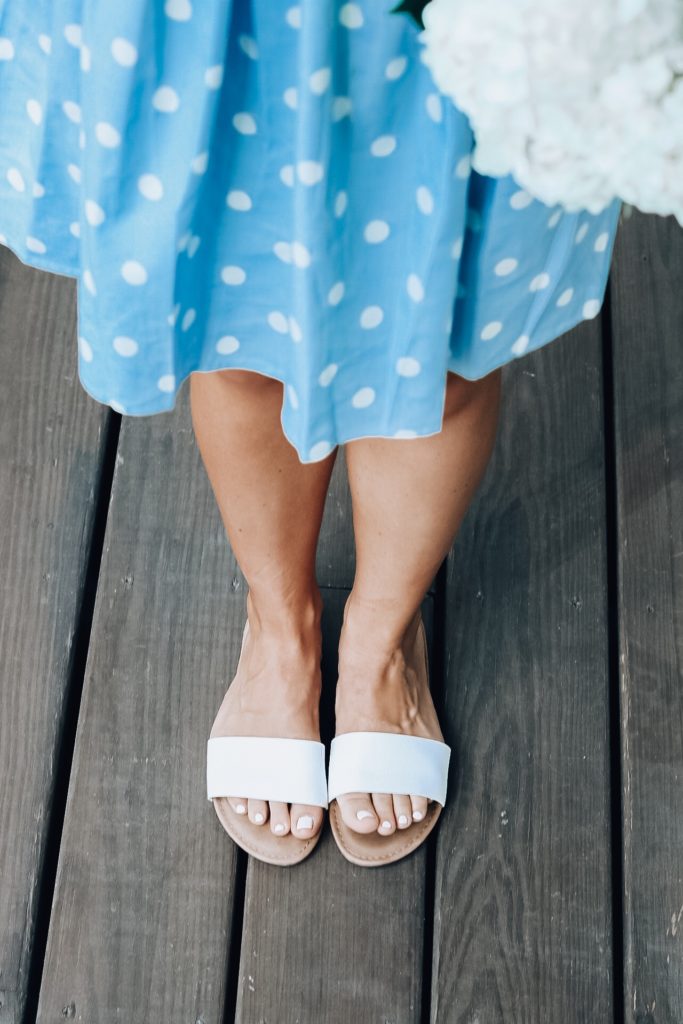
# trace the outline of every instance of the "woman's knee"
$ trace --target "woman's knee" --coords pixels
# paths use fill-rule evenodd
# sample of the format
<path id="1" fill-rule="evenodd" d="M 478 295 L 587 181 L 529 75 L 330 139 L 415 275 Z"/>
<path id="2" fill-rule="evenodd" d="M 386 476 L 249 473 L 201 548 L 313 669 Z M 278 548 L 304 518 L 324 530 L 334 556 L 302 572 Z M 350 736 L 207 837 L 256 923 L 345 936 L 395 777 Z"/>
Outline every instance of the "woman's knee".
<path id="1" fill-rule="evenodd" d="M 234 388 L 247 393 L 251 392 L 257 393 L 281 390 L 283 385 L 281 381 L 252 370 L 228 368 L 224 369 L 214 370 L 209 373 L 192 373 L 192 379 L 194 380 L 200 377 L 204 380 L 208 380 L 225 388 Z"/>

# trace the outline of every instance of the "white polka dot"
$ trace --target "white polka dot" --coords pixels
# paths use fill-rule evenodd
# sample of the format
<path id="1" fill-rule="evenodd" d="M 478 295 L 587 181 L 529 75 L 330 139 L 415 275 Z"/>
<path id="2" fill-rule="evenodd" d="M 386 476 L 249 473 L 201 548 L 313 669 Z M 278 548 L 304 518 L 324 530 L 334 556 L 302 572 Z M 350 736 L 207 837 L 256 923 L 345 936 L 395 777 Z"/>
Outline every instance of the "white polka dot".
<path id="1" fill-rule="evenodd" d="M 588 222 L 584 222 L 584 223 L 580 225 L 576 233 L 575 238 L 575 244 L 581 243 L 585 238 L 589 228 Z"/>
<path id="2" fill-rule="evenodd" d="M 120 403 L 112 399 L 106 403 L 116 412 L 122 414 L 122 415 L 126 413 L 126 408 Z"/>
<path id="3" fill-rule="evenodd" d="M 143 264 L 136 260 L 126 260 L 121 267 L 121 274 L 123 278 L 128 284 L 137 286 L 145 284 L 148 279 L 147 271 Z"/>
<path id="4" fill-rule="evenodd" d="M 175 384 L 176 382 L 175 375 L 171 374 L 165 374 L 158 379 L 157 384 L 158 389 L 165 392 L 173 392 L 175 389 Z"/>
<path id="5" fill-rule="evenodd" d="M 26 247 L 31 251 L 41 254 L 45 253 L 47 247 L 43 241 L 32 236 L 27 236 L 26 241 Z"/>
<path id="6" fill-rule="evenodd" d="M 273 311 L 268 314 L 267 320 L 269 325 L 277 332 L 283 334 L 287 334 L 289 331 L 289 327 L 287 317 L 280 311 Z"/>
<path id="7" fill-rule="evenodd" d="M 160 200 L 164 193 L 163 185 L 159 177 L 151 173 L 142 174 L 138 179 L 138 188 L 141 194 L 146 198 L 153 201 Z"/>
<path id="8" fill-rule="evenodd" d="M 196 310 L 193 308 L 189 308 L 185 313 L 182 320 L 181 325 L 182 331 L 186 331 L 191 327 L 194 322 L 196 318 Z"/>
<path id="9" fill-rule="evenodd" d="M 460 179 L 467 179 L 471 171 L 471 156 L 467 153 L 457 161 L 454 171 L 454 176 Z"/>
<path id="10" fill-rule="evenodd" d="M 480 334 L 480 338 L 483 340 L 491 340 L 499 334 L 503 326 L 501 322 L 497 321 L 492 321 L 485 325 Z"/>
<path id="11" fill-rule="evenodd" d="M 130 357 L 138 353 L 139 346 L 136 340 L 126 336 L 116 336 L 113 341 L 113 347 L 118 354 L 125 357 Z"/>
<path id="12" fill-rule="evenodd" d="M 323 387 L 327 387 L 335 377 L 338 370 L 338 364 L 331 363 L 322 370 L 318 378 L 318 383 Z"/>
<path id="13" fill-rule="evenodd" d="M 231 285 L 242 285 L 246 279 L 246 272 L 242 267 L 234 265 L 227 265 L 222 268 L 221 273 L 221 278 L 224 283 Z"/>
<path id="14" fill-rule="evenodd" d="M 201 240 L 200 236 L 192 236 L 188 244 L 187 249 L 187 254 L 189 258 L 193 258 L 200 244 Z"/>
<path id="15" fill-rule="evenodd" d="M 390 233 L 389 225 L 384 220 L 373 220 L 367 224 L 364 230 L 364 237 L 367 242 L 372 243 L 379 243 L 387 239 Z"/>
<path id="16" fill-rule="evenodd" d="M 592 299 L 585 302 L 583 306 L 583 317 L 587 319 L 592 319 L 597 315 L 601 307 L 601 301 L 597 299 Z"/>
<path id="17" fill-rule="evenodd" d="M 247 211 L 251 209 L 252 205 L 252 201 L 250 197 L 245 191 L 239 190 L 231 190 L 226 197 L 226 202 L 229 207 L 236 211 Z"/>
<path id="18" fill-rule="evenodd" d="M 294 167 L 290 163 L 282 167 L 280 171 L 280 178 L 285 185 L 292 187 L 294 183 Z"/>
<path id="19" fill-rule="evenodd" d="M 497 276 L 506 276 L 513 272 L 518 267 L 518 260 L 511 257 L 500 260 L 495 266 L 494 271 Z"/>
<path id="20" fill-rule="evenodd" d="M 274 244 L 273 248 L 275 255 L 282 261 L 286 263 L 291 263 L 292 257 L 290 243 L 285 241 L 278 241 Z"/>
<path id="21" fill-rule="evenodd" d="M 192 16 L 192 6 L 189 0 L 166 0 L 164 10 L 167 16 L 173 20 L 184 21 L 189 20 Z"/>
<path id="22" fill-rule="evenodd" d="M 435 122 L 438 123 L 442 121 L 442 107 L 440 98 L 438 94 L 434 92 L 427 94 L 425 105 L 428 116 Z"/>
<path id="23" fill-rule="evenodd" d="M 297 320 L 292 315 L 288 319 L 289 332 L 294 342 L 298 343 L 302 341 L 303 335 L 301 328 Z"/>
<path id="24" fill-rule="evenodd" d="M 409 377 L 413 377 L 419 374 L 421 370 L 421 365 L 419 361 L 412 357 L 400 357 L 396 363 L 396 371 L 400 376 Z"/>
<path id="25" fill-rule="evenodd" d="M 365 308 L 362 312 L 360 318 L 360 326 L 366 329 L 371 329 L 377 327 L 383 321 L 384 315 L 383 310 L 378 305 L 372 305 Z"/>
<path id="26" fill-rule="evenodd" d="M 328 67 L 323 67 L 313 72 L 309 78 L 309 84 L 312 92 L 320 96 L 329 86 L 331 79 L 331 69 Z"/>
<path id="27" fill-rule="evenodd" d="M 350 115 L 352 111 L 352 100 L 347 96 L 336 96 L 333 101 L 331 111 L 333 121 L 338 122 L 346 116 Z"/>
<path id="28" fill-rule="evenodd" d="M 290 86 L 283 92 L 283 102 L 291 109 L 297 109 L 298 103 L 298 89 L 294 86 Z"/>
<path id="29" fill-rule="evenodd" d="M 87 45 L 84 44 L 81 46 L 79 63 L 81 70 L 86 72 L 90 70 L 92 62 L 91 51 Z"/>
<path id="30" fill-rule="evenodd" d="M 34 182 L 33 187 L 33 196 L 37 198 L 41 198 L 45 193 L 45 189 L 43 185 L 37 182 Z"/>
<path id="31" fill-rule="evenodd" d="M 556 227 L 560 220 L 562 216 L 562 210 L 560 209 L 552 213 L 548 220 L 547 224 L 548 228 L 552 228 Z"/>
<path id="32" fill-rule="evenodd" d="M 239 340 L 233 336 L 222 336 L 216 344 L 216 350 L 220 353 L 226 355 L 232 354 L 238 350 L 240 346 Z"/>
<path id="33" fill-rule="evenodd" d="M 549 274 L 542 272 L 534 277 L 531 281 L 528 289 L 533 292 L 545 289 L 550 283 L 550 278 Z"/>
<path id="34" fill-rule="evenodd" d="M 74 123 L 81 123 L 81 108 L 75 101 L 67 100 L 62 103 L 62 108 L 67 117 Z"/>
<path id="35" fill-rule="evenodd" d="M 425 186 L 423 185 L 418 187 L 416 194 L 417 205 L 421 212 L 425 214 L 431 214 L 434 207 L 434 201 L 431 191 Z"/>
<path id="36" fill-rule="evenodd" d="M 339 12 L 339 21 L 345 28 L 354 29 L 361 27 L 364 22 L 362 11 L 358 4 L 349 2 L 342 5 Z"/>
<path id="37" fill-rule="evenodd" d="M 393 81 L 401 77 L 405 72 L 407 65 L 407 57 L 403 56 L 399 56 L 391 60 L 387 65 L 385 69 L 385 74 L 386 78 Z"/>
<path id="38" fill-rule="evenodd" d="M 77 165 L 70 163 L 67 167 L 67 172 L 74 182 L 80 183 L 82 177 L 81 168 Z"/>
<path id="39" fill-rule="evenodd" d="M 408 294 L 411 299 L 416 302 L 421 302 L 424 297 L 424 288 L 421 280 L 419 276 L 413 273 L 408 276 L 406 285 Z"/>
<path id="40" fill-rule="evenodd" d="M 374 402 L 375 398 L 375 392 L 373 388 L 369 387 L 363 387 L 356 391 L 351 400 L 351 404 L 356 408 L 366 408 Z"/>
<path id="41" fill-rule="evenodd" d="M 51 37 L 46 34 L 42 33 L 38 37 L 38 42 L 40 47 L 46 55 L 50 55 L 52 48 L 52 42 Z"/>
<path id="42" fill-rule="evenodd" d="M 245 34 L 243 34 L 238 37 L 238 42 L 243 51 L 250 59 L 254 60 L 258 59 L 259 53 L 256 41 L 251 37 Z"/>
<path id="43" fill-rule="evenodd" d="M 598 235 L 595 241 L 594 246 L 594 252 L 602 252 L 606 250 L 610 237 L 608 232 L 603 232 Z"/>
<path id="44" fill-rule="evenodd" d="M 461 257 L 465 238 L 461 237 L 455 240 L 451 248 L 451 255 L 453 259 L 458 259 Z"/>
<path id="45" fill-rule="evenodd" d="M 390 155 L 396 149 L 396 140 L 395 136 L 386 134 L 378 137 L 371 144 L 370 151 L 373 156 L 382 157 Z"/>
<path id="46" fill-rule="evenodd" d="M 175 326 L 180 309 L 180 303 L 176 303 L 172 311 L 167 318 L 168 323 L 172 326 Z"/>
<path id="47" fill-rule="evenodd" d="M 86 199 L 84 204 L 85 216 L 89 224 L 95 227 L 100 225 L 106 218 L 105 212 L 101 206 L 95 201 L 91 199 Z"/>
<path id="48" fill-rule="evenodd" d="M 82 26 L 77 23 L 69 23 L 64 28 L 64 37 L 70 45 L 77 48 L 81 46 L 82 42 Z"/>
<path id="49" fill-rule="evenodd" d="M 97 293 L 96 288 L 93 276 L 89 269 L 85 269 L 82 276 L 83 284 L 94 297 Z"/>
<path id="50" fill-rule="evenodd" d="M 10 60 L 14 58 L 15 52 L 13 42 L 8 38 L 4 37 L 0 37 L 0 60 Z"/>
<path id="51" fill-rule="evenodd" d="M 210 67 L 205 70 L 204 77 L 204 82 L 206 87 L 212 90 L 217 90 L 221 87 L 223 80 L 224 69 L 222 64 L 218 64 Z"/>
<path id="52" fill-rule="evenodd" d="M 404 428 L 396 431 L 392 436 L 396 439 L 410 439 L 415 438 L 418 436 L 416 431 L 412 429 Z"/>
<path id="53" fill-rule="evenodd" d="M 347 192 L 343 191 L 338 192 L 335 199 L 334 208 L 335 217 L 341 217 L 344 213 L 347 207 L 348 199 Z"/>
<path id="54" fill-rule="evenodd" d="M 93 351 L 88 341 L 84 337 L 80 336 L 78 338 L 78 349 L 82 359 L 86 362 L 91 362 L 93 359 Z"/>
<path id="55" fill-rule="evenodd" d="M 27 101 L 26 106 L 27 113 L 30 119 L 34 124 L 38 125 L 42 122 L 43 116 L 43 110 L 41 105 L 37 100 L 32 98 Z"/>
<path id="56" fill-rule="evenodd" d="M 120 66 L 127 67 L 133 66 L 137 62 L 138 56 L 138 52 L 135 46 L 128 40 L 122 37 L 115 37 L 111 44 L 111 52 L 114 59 Z"/>
<path id="57" fill-rule="evenodd" d="M 291 405 L 294 410 L 299 409 L 299 401 L 297 393 L 295 389 L 292 385 L 287 385 L 287 394 Z"/>
<path id="58" fill-rule="evenodd" d="M 207 168 L 209 155 L 208 151 L 204 151 L 193 158 L 190 164 L 191 170 L 196 174 L 204 174 Z"/>
<path id="59" fill-rule="evenodd" d="M 297 29 L 301 27 L 301 7 L 297 5 L 289 8 L 286 13 L 285 17 L 288 24 L 293 28 Z"/>
<path id="60" fill-rule="evenodd" d="M 523 334 L 511 345 L 511 351 L 516 355 L 521 355 L 528 347 L 530 340 L 529 336 Z"/>
<path id="61" fill-rule="evenodd" d="M 341 281 L 337 281 L 330 289 L 328 293 L 327 300 L 328 304 L 332 306 L 338 305 L 344 295 L 345 289 L 345 284 Z"/>
<path id="62" fill-rule="evenodd" d="M 510 205 L 513 209 L 520 210 L 529 206 L 533 201 L 533 197 L 523 189 L 521 189 L 512 194 L 509 201 Z"/>
<path id="63" fill-rule="evenodd" d="M 297 174 L 300 181 L 307 185 L 313 185 L 319 182 L 324 177 L 324 170 L 323 166 L 320 162 L 311 160 L 302 160 L 297 163 Z"/>
<path id="64" fill-rule="evenodd" d="M 180 99 L 176 91 L 171 86 L 165 85 L 159 87 L 153 95 L 152 100 L 153 107 L 160 112 L 169 113 L 175 112 L 180 107 Z"/>
<path id="65" fill-rule="evenodd" d="M 112 125 L 106 122 L 98 122 L 95 127 L 95 135 L 98 142 L 102 145 L 108 148 L 115 148 L 119 146 L 121 142 L 121 136 L 117 129 Z"/>
<path id="66" fill-rule="evenodd" d="M 566 306 L 571 300 L 573 296 L 574 292 L 573 288 L 569 288 L 562 292 L 562 293 L 557 300 L 556 305 L 560 307 Z"/>
<path id="67" fill-rule="evenodd" d="M 309 266 L 311 262 L 311 256 L 310 252 L 304 244 L 298 241 L 293 241 L 291 244 L 291 254 L 294 265 L 300 268 L 304 268 Z"/>
<path id="68" fill-rule="evenodd" d="M 70 233 L 76 238 L 80 238 L 81 233 L 80 230 L 80 222 L 71 222 L 69 226 Z"/>
<path id="69" fill-rule="evenodd" d="M 328 440 L 322 440 L 312 446 L 309 451 L 309 459 L 313 461 L 319 461 L 326 457 L 332 450 L 332 446 Z"/>
<path id="70" fill-rule="evenodd" d="M 19 192 L 25 192 L 26 186 L 23 176 L 17 167 L 10 167 L 5 175 L 12 188 Z"/>

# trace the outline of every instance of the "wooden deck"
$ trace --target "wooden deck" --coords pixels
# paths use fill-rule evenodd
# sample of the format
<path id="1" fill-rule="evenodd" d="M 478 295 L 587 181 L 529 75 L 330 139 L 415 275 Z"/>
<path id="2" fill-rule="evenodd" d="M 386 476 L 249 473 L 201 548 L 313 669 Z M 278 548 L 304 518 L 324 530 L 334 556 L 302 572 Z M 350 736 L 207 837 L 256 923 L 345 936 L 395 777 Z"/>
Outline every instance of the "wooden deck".
<path id="1" fill-rule="evenodd" d="M 29 268 L 0 247 L 0 1024 L 114 1024 L 682 1024 L 683 1009 L 683 233 L 674 221 L 635 214 L 621 225 L 603 314 L 563 339 L 505 367 L 501 424 L 492 462 L 450 554 L 426 599 L 432 675 L 444 732 L 454 749 L 448 806 L 430 843 L 400 864 L 374 872 L 355 868 L 341 858 L 328 831 L 312 858 L 288 871 L 249 860 L 227 839 L 205 795 L 205 745 L 213 717 L 237 661 L 246 587 L 229 549 L 192 432 L 186 386 L 174 413 L 124 419 L 86 396 L 77 380 L 75 281 Z M 336 636 L 355 565 L 349 501 L 341 457 L 335 470 L 319 552 L 319 578 L 325 592 L 324 739 L 331 739 Z"/>

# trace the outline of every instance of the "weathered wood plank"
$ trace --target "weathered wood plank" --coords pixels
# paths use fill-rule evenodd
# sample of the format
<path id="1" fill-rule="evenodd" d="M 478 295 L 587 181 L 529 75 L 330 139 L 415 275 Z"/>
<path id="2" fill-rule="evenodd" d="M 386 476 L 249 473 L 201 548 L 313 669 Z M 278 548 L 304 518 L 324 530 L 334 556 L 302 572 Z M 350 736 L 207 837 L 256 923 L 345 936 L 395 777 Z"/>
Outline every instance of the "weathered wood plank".
<path id="1" fill-rule="evenodd" d="M 624 1020 L 640 1024 L 679 1024 L 683 1019 L 683 291 L 683 232 L 674 219 L 636 214 L 622 228 L 612 286 L 613 360 L 617 489 L 619 614 L 618 622 L 622 725 L 624 852 L 624 926 L 625 964 Z"/>
<path id="2" fill-rule="evenodd" d="M 62 1024 L 64 1017 L 101 1024 L 115 1020 L 222 1023 L 225 1008 L 236 863 L 235 850 L 205 796 L 205 750 L 211 724 L 237 661 L 244 608 L 244 587 L 229 550 L 217 507 L 192 433 L 187 387 L 172 414 L 145 418 L 123 418 L 76 745 L 38 1015 L 41 1024 Z"/>
<path id="3" fill-rule="evenodd" d="M 501 420 L 493 458 L 449 556 L 446 609 L 446 682 L 444 731 L 454 750 L 448 805 L 437 838 L 434 950 L 431 1020 L 437 1024 L 565 1023 L 612 1020 L 611 941 L 608 655 L 606 628 L 605 504 L 599 324 L 592 322 L 504 369 Z"/>
<path id="4" fill-rule="evenodd" d="M 0 1023 L 17 1024 L 23 1018 L 49 820 L 55 792 L 55 770 L 74 655 L 73 643 L 84 587 L 105 438 L 107 411 L 85 399 L 77 378 L 75 281 L 25 266 L 7 247 L 0 246 L 0 563 L 2 570 L 0 590 L 0 927 Z"/>
<path id="5" fill-rule="evenodd" d="M 295 868 L 284 870 L 249 859 L 237 1015 L 237 1024 L 307 1024 L 320 1021 L 326 1024 L 385 1024 L 418 1024 L 421 1018 L 425 904 L 425 846 L 395 865 L 369 870 L 349 864 L 339 853 L 326 820 L 324 835 L 312 856 Z M 321 731 L 327 743 L 333 733 L 333 710 L 336 675 L 336 649 L 347 590 L 331 588 L 325 591 L 325 600 Z M 433 600 L 429 596 L 422 607 L 429 642 L 432 647 Z"/>

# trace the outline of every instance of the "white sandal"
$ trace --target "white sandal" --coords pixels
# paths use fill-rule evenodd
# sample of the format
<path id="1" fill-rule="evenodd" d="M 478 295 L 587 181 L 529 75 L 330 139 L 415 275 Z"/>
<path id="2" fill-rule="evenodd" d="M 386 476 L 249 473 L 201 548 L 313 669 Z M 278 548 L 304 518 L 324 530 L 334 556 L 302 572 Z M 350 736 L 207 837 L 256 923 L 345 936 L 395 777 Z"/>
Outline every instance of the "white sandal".
<path id="1" fill-rule="evenodd" d="M 328 795 L 330 826 L 338 847 L 345 858 L 358 866 L 371 867 L 380 866 L 400 860 L 421 845 L 435 826 L 445 804 L 451 748 L 443 741 L 402 734 L 375 732 L 353 732 L 338 735 L 332 740 L 328 772 Z M 364 834 L 351 829 L 344 823 L 336 798 L 347 793 L 373 793 L 419 795 L 431 801 L 424 819 L 385 837 L 376 831 Z M 422 621 L 419 630 L 423 652 L 424 671 L 428 672 L 426 639 Z"/>
<path id="2" fill-rule="evenodd" d="M 318 843 L 322 829 L 308 839 L 299 838 L 290 833 L 281 837 L 273 834 L 267 824 L 256 825 L 245 815 L 238 814 L 225 798 L 229 796 L 328 807 L 324 744 L 320 741 L 274 737 L 216 736 L 208 739 L 206 768 L 207 798 L 212 801 L 218 817 L 224 829 L 239 846 L 256 859 L 275 865 L 293 865 L 305 859 Z M 243 648 L 248 622 L 242 640 Z"/>

